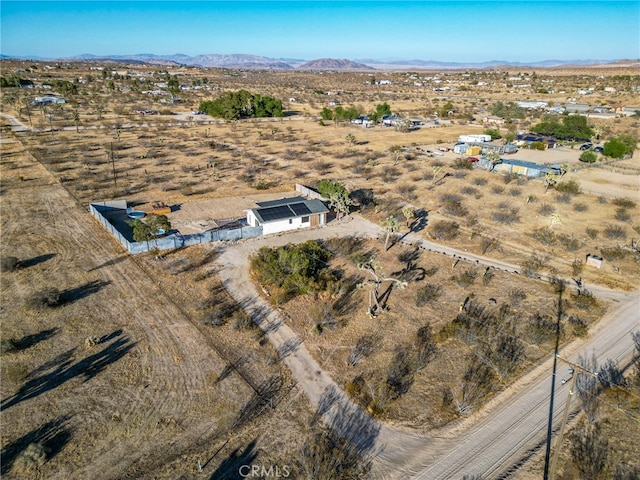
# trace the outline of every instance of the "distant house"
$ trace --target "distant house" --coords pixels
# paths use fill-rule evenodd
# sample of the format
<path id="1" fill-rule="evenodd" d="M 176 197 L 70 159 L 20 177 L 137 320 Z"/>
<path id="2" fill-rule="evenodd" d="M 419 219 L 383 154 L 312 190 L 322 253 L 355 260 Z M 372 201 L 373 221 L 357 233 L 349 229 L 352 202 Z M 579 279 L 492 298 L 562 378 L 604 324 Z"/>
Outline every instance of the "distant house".
<path id="1" fill-rule="evenodd" d="M 622 114 L 625 116 L 632 116 L 636 114 L 636 112 L 640 111 L 640 107 L 623 107 L 622 110 Z"/>
<path id="2" fill-rule="evenodd" d="M 489 115 L 482 118 L 483 123 L 491 125 L 502 125 L 506 123 L 505 119 L 502 118 L 498 116 L 495 116 Z"/>
<path id="3" fill-rule="evenodd" d="M 529 133 L 524 134 L 518 134 L 516 137 L 517 145 L 525 146 L 530 146 L 533 142 L 543 143 L 546 148 L 557 148 L 557 140 L 553 137 Z"/>
<path id="4" fill-rule="evenodd" d="M 512 159 L 500 159 L 499 163 L 493 164 L 493 170 L 492 167 L 492 162 L 485 157 L 481 157 L 478 163 L 478 167 L 488 169 L 495 172 L 514 173 L 518 175 L 534 178 L 544 177 L 547 173 L 560 174 L 560 165 L 542 165 L 527 161 Z"/>
<path id="5" fill-rule="evenodd" d="M 296 197 L 284 198 L 276 200 L 256 203 L 260 207 L 247 210 L 247 222 L 249 226 L 256 227 L 263 226 L 263 234 L 269 234 L 310 227 L 326 224 L 326 214 L 330 211 L 321 200 L 317 199 L 308 200 L 302 197 L 298 196 Z"/>

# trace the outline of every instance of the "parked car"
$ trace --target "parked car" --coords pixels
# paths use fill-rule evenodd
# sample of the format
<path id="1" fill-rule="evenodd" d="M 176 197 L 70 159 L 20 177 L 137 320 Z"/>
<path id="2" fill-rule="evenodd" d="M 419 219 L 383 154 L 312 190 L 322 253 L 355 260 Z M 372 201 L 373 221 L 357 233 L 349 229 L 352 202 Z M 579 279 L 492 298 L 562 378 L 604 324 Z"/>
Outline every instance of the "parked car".
<path id="1" fill-rule="evenodd" d="M 587 143 L 580 146 L 580 150 L 581 150 L 585 151 L 590 149 L 594 146 L 590 143 Z"/>
<path id="2" fill-rule="evenodd" d="M 480 160 L 476 157 L 474 157 L 470 156 L 465 159 L 466 161 L 474 163 L 479 161 Z"/>
<path id="3" fill-rule="evenodd" d="M 593 148 L 593 150 L 594 152 L 602 154 L 603 152 L 603 147 L 601 146 L 597 146 Z"/>

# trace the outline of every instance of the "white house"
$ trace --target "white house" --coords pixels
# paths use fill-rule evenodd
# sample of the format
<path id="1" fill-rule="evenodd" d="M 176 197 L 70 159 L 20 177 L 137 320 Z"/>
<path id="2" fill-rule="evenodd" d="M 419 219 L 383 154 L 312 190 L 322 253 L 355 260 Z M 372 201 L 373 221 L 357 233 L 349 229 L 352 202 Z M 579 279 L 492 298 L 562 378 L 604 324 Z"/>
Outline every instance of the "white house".
<path id="1" fill-rule="evenodd" d="M 251 209 L 247 210 L 247 222 L 249 226 L 263 226 L 263 235 L 322 225 L 326 223 L 326 214 L 330 211 L 321 200 L 317 199 L 308 200 L 302 197 L 298 196 L 296 197 L 284 198 L 276 200 L 256 203 L 259 208 Z"/>

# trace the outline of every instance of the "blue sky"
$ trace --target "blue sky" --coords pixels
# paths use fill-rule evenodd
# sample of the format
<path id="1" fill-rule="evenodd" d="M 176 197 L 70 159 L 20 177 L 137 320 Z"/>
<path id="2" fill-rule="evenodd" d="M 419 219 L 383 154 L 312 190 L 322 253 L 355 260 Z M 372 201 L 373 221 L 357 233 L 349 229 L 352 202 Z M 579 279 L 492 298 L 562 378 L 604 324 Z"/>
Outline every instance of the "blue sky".
<path id="1" fill-rule="evenodd" d="M 465 1 L 461 0 L 433 1 L 257 1 L 212 2 L 208 1 L 50 1 L 38 2 L 1 0 L 0 52 L 6 55 L 59 58 L 88 53 L 99 55 L 148 53 L 159 54 L 183 53 L 188 55 L 245 53 L 277 58 L 313 59 L 317 58 L 382 59 L 396 58 L 462 62 L 478 62 L 492 60 L 523 61 L 590 59 L 609 60 L 640 57 L 640 4 L 639 0 L 619 1 Z"/>

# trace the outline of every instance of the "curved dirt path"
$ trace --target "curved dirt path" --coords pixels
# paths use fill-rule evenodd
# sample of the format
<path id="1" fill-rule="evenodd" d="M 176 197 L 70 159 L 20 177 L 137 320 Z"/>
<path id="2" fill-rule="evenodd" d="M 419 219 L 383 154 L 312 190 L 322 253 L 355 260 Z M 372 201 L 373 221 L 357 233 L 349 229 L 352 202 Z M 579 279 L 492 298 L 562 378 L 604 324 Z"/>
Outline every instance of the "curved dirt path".
<path id="1" fill-rule="evenodd" d="M 226 289 L 256 321 L 281 356 L 314 406 L 322 405 L 326 399 L 322 394 L 332 390 L 341 404 L 348 403 L 351 414 L 348 423 L 359 422 L 361 431 L 371 432 L 375 442 L 369 450 L 376 456 L 375 478 L 393 479 L 400 478 L 442 479 L 461 478 L 464 474 L 480 473 L 485 478 L 495 478 L 519 462 L 529 449 L 539 444 L 546 436 L 546 417 L 548 409 L 549 374 L 552 362 L 551 357 L 498 396 L 479 412 L 427 437 L 373 421 L 363 414 L 354 416 L 353 409 L 357 409 L 311 356 L 300 339 L 284 322 L 278 312 L 262 298 L 249 278 L 249 257 L 264 245 L 272 247 L 314 239 L 352 235 L 377 237 L 384 233 L 380 227 L 356 215 L 325 227 L 248 240 L 240 244 L 224 247 L 217 261 L 220 276 Z M 600 288 L 589 288 L 595 293 L 618 302 L 620 306 L 601 319 L 589 339 L 568 345 L 562 353 L 575 361 L 579 352 L 589 350 L 600 351 L 600 362 L 610 356 L 619 359 L 628 358 L 632 351 L 630 332 L 640 327 L 637 314 L 640 296 L 637 292 L 632 294 Z M 518 266 L 465 252 L 408 235 L 401 241 L 428 251 L 437 252 L 472 262 L 518 274 Z M 564 406 L 566 391 L 557 387 L 554 418 L 558 418 Z M 331 424 L 345 424 L 339 417 L 344 414 L 344 409 L 334 408 L 327 417 Z M 609 328 L 615 319 L 615 328 Z"/>

